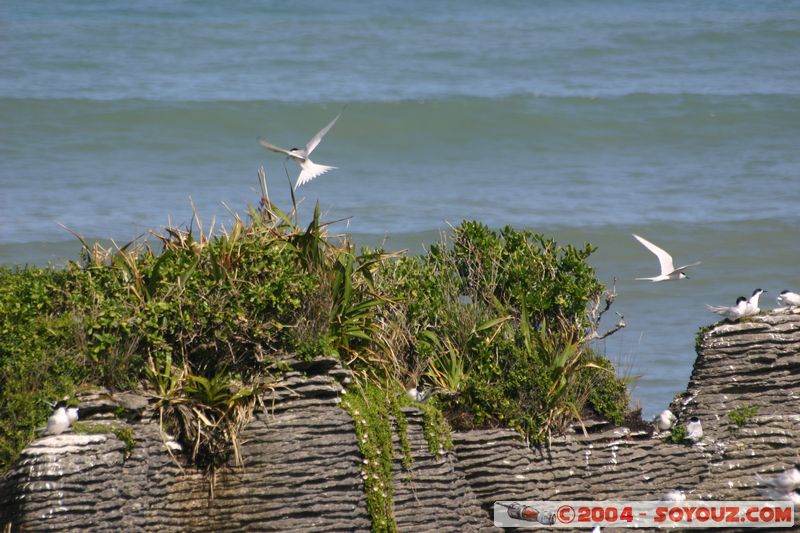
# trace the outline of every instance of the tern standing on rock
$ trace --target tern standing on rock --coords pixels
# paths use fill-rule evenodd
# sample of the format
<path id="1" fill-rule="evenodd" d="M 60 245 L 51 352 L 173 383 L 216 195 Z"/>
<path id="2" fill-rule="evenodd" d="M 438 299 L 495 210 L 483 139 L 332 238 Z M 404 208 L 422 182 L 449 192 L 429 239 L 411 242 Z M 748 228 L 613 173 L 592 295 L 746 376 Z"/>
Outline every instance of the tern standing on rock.
<path id="1" fill-rule="evenodd" d="M 707 309 L 731 321 L 737 320 L 746 314 L 747 303 L 748 299 L 741 295 L 736 301 L 736 305 L 732 307 L 706 305 Z"/>
<path id="2" fill-rule="evenodd" d="M 791 307 L 795 307 L 800 306 L 800 295 L 796 293 L 792 292 L 788 290 L 783 290 L 776 299 L 779 304 Z"/>
<path id="3" fill-rule="evenodd" d="M 49 435 L 59 435 L 68 429 L 70 425 L 70 420 L 68 416 L 63 402 L 58 402 L 55 407 L 55 410 L 49 418 L 46 427 L 41 431 L 40 435 L 44 436 Z"/>
<path id="4" fill-rule="evenodd" d="M 663 501 L 680 502 L 686 501 L 686 497 L 684 491 L 679 489 L 672 489 L 664 494 L 662 498 Z"/>
<path id="5" fill-rule="evenodd" d="M 778 489 L 788 491 L 792 491 L 800 487 L 800 464 L 796 464 L 795 466 L 770 479 L 766 479 L 757 475 L 756 478 L 761 484 Z"/>
<path id="6" fill-rule="evenodd" d="M 407 393 L 408 397 L 414 401 L 422 403 L 426 401 L 430 396 L 433 391 L 432 389 L 425 390 L 415 387 L 413 387 L 409 389 L 408 388 Z"/>
<path id="7" fill-rule="evenodd" d="M 77 407 L 70 407 L 66 409 L 66 413 L 70 424 L 71 425 L 78 420 L 79 416 L 79 408 Z"/>
<path id="8" fill-rule="evenodd" d="M 672 428 L 676 420 L 675 415 L 668 409 L 663 411 L 655 418 L 654 423 L 655 426 L 658 431 L 666 431 Z"/>
<path id="9" fill-rule="evenodd" d="M 753 291 L 752 295 L 748 301 L 747 300 L 744 316 L 750 316 L 758 314 L 760 312 L 760 308 L 758 306 L 759 298 L 761 294 L 768 291 L 766 291 L 759 288 Z"/>
<path id="10" fill-rule="evenodd" d="M 326 134 L 333 126 L 341 115 L 341 112 L 332 121 L 315 135 L 307 144 L 304 148 L 293 148 L 288 150 L 274 145 L 262 138 L 257 139 L 263 147 L 275 152 L 284 154 L 289 158 L 293 160 L 300 166 L 301 170 L 294 187 L 295 190 L 302 185 L 322 174 L 337 167 L 315 164 L 308 158 Z"/>
<path id="11" fill-rule="evenodd" d="M 789 469 L 770 479 L 766 479 L 756 474 L 757 481 L 764 486 L 756 489 L 759 494 L 772 500 L 779 501 L 789 500 L 796 504 L 800 504 L 800 494 L 796 491 L 800 486 L 800 464 L 796 464 L 793 468 Z"/>
<path id="12" fill-rule="evenodd" d="M 691 417 L 689 421 L 686 425 L 686 439 L 690 440 L 691 442 L 696 443 L 703 438 L 703 432 L 701 423 L 698 417 Z"/>
<path id="13" fill-rule="evenodd" d="M 692 266 L 700 265 L 699 261 L 676 268 L 673 265 L 673 260 L 671 255 L 664 250 L 643 238 L 633 233 L 633 237 L 636 239 L 658 258 L 661 272 L 658 276 L 642 278 L 636 278 L 636 280 L 646 280 L 656 282 L 668 280 L 672 280 L 689 279 L 683 271 Z"/>

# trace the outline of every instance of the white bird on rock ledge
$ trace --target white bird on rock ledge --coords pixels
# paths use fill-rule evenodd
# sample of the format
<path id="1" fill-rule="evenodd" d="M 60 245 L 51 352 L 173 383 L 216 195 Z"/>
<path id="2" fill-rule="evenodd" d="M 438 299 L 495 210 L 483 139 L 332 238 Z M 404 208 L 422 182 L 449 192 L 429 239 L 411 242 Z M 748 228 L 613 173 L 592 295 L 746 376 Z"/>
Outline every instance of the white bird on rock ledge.
<path id="1" fill-rule="evenodd" d="M 760 288 L 756 288 L 753 292 L 749 300 L 747 301 L 744 316 L 750 316 L 758 314 L 761 310 L 758 306 L 760 294 L 768 292 Z"/>
<path id="2" fill-rule="evenodd" d="M 764 486 L 755 488 L 762 497 L 775 501 L 792 501 L 795 505 L 800 504 L 800 494 L 798 494 L 798 488 L 800 488 L 800 464 L 796 464 L 793 468 L 787 470 L 770 479 L 766 479 L 757 474 L 756 477 L 757 481 Z"/>
<path id="3" fill-rule="evenodd" d="M 672 428 L 676 420 L 676 416 L 668 409 L 663 411 L 655 418 L 654 423 L 655 426 L 658 431 L 666 431 Z"/>
<path id="4" fill-rule="evenodd" d="M 779 304 L 791 307 L 795 307 L 800 306 L 800 295 L 796 293 L 792 292 L 788 290 L 783 290 L 776 299 Z"/>
<path id="5" fill-rule="evenodd" d="M 706 305 L 707 309 L 712 312 L 722 316 L 731 321 L 735 321 L 745 316 L 747 307 L 748 300 L 743 296 L 739 296 L 736 301 L 736 305 L 731 307 Z"/>
<path id="6" fill-rule="evenodd" d="M 684 491 L 677 489 L 673 489 L 664 494 L 665 495 L 661 498 L 665 501 L 677 502 L 681 502 L 686 501 L 686 497 Z"/>
<path id="7" fill-rule="evenodd" d="M 793 468 L 789 469 L 774 477 L 769 479 L 766 479 L 756 474 L 756 478 L 761 484 L 780 490 L 787 491 L 793 491 L 799 487 L 800 487 L 800 464 L 796 464 Z"/>
<path id="8" fill-rule="evenodd" d="M 55 407 L 54 411 L 48 419 L 47 425 L 40 433 L 41 436 L 54 435 L 59 435 L 68 429 L 70 425 L 70 420 L 67 414 L 64 402 L 58 402 Z"/>
<path id="9" fill-rule="evenodd" d="M 418 390 L 417 387 L 413 387 L 409 389 L 408 388 L 407 393 L 408 397 L 414 401 L 420 402 L 420 403 L 424 402 L 429 398 L 433 391 L 432 389 L 424 390 Z"/>
<path id="10" fill-rule="evenodd" d="M 703 431 L 701 423 L 698 417 L 691 417 L 689 421 L 686 425 L 686 438 L 693 443 L 699 442 L 703 437 Z"/>

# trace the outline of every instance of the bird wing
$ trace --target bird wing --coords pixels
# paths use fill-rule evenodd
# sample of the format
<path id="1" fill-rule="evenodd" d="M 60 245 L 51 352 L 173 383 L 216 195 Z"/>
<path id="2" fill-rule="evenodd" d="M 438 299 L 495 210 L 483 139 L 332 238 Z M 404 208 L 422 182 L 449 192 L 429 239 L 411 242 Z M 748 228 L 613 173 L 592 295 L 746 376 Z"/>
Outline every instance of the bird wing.
<path id="1" fill-rule="evenodd" d="M 671 255 L 664 250 L 643 238 L 635 234 L 632 235 L 649 250 L 656 255 L 660 263 L 661 275 L 668 275 L 675 271 Z"/>
<path id="2" fill-rule="evenodd" d="M 295 184 L 295 190 L 300 186 L 310 181 L 316 177 L 338 167 L 336 167 L 316 164 L 307 159 L 301 163 L 302 170 Z"/>
<path id="3" fill-rule="evenodd" d="M 259 138 L 258 141 L 262 146 L 270 150 L 278 153 L 282 153 L 286 155 L 291 157 L 292 155 L 289 150 L 284 149 L 274 145 L 262 138 Z"/>
<path id="4" fill-rule="evenodd" d="M 681 271 L 687 268 L 701 264 L 701 262 L 699 261 L 697 261 L 674 269 L 673 272 L 680 271 Z"/>
<path id="5" fill-rule="evenodd" d="M 314 136 L 307 144 L 305 148 L 305 153 L 306 157 L 310 156 L 313 150 L 315 149 L 322 139 L 333 126 L 341 115 L 341 111 L 334 119 Z"/>

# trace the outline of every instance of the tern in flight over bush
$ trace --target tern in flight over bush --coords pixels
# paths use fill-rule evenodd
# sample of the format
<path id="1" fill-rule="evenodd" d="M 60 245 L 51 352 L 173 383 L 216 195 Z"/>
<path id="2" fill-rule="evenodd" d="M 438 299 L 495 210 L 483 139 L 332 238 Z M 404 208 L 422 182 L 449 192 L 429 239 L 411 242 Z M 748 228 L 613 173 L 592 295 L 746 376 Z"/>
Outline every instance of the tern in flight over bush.
<path id="1" fill-rule="evenodd" d="M 288 150 L 274 145 L 262 138 L 257 139 L 263 147 L 275 152 L 284 154 L 289 158 L 295 161 L 300 166 L 301 170 L 294 187 L 295 191 L 300 186 L 306 183 L 316 177 L 338 167 L 315 164 L 308 158 L 314 149 L 318 146 L 322 139 L 333 126 L 341 115 L 340 112 L 334 119 L 314 136 L 307 144 L 304 148 L 293 148 Z"/>

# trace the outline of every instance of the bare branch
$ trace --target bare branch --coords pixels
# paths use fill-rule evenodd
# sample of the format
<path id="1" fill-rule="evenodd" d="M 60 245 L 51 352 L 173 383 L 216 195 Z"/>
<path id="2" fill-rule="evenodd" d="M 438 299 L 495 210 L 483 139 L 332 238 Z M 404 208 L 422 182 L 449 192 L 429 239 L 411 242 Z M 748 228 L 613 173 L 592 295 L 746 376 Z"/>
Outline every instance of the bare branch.
<path id="1" fill-rule="evenodd" d="M 613 278 L 612 286 L 611 290 L 605 291 L 602 296 L 598 296 L 593 302 L 589 311 L 590 330 L 584 338 L 584 342 L 604 339 L 608 337 L 626 326 L 623 315 L 616 312 L 614 313 L 620 318 L 615 326 L 603 333 L 599 333 L 600 322 L 604 314 L 609 311 L 617 295 L 616 288 L 616 278 Z"/>
<path id="2" fill-rule="evenodd" d="M 626 326 L 623 315 L 615 312 L 619 318 L 617 324 L 602 334 L 598 334 L 597 330 L 593 330 L 589 336 L 586 340 L 588 341 L 597 340 L 601 340 L 606 338 L 618 331 Z"/>

